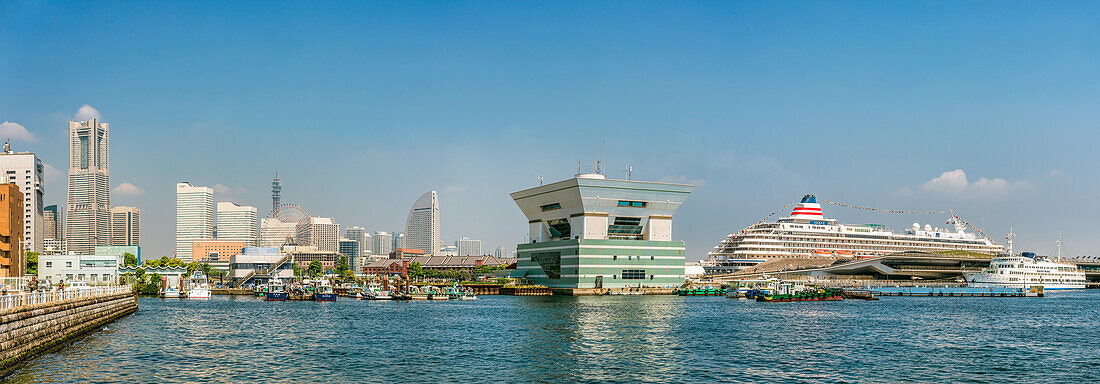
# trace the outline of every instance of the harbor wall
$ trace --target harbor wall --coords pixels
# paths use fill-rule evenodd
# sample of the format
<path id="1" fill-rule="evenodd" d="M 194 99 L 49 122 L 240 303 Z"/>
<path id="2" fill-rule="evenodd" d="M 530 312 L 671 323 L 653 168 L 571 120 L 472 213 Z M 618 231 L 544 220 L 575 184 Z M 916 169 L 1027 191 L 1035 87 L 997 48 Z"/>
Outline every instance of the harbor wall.
<path id="1" fill-rule="evenodd" d="M 39 354 L 53 350 L 74 339 L 96 330 L 117 319 L 135 312 L 138 308 L 136 295 L 132 293 L 117 293 L 114 294 L 73 299 L 40 304 L 28 305 L 0 310 L 0 378 L 4 377 L 21 363 Z"/>

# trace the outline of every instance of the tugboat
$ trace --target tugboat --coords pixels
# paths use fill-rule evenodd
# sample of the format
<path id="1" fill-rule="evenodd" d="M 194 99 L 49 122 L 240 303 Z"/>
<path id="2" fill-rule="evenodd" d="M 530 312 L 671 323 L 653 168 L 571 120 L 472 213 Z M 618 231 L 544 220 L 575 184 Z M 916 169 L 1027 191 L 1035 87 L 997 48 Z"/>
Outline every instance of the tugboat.
<path id="1" fill-rule="evenodd" d="M 267 290 L 264 294 L 264 300 L 269 301 L 287 301 L 288 294 L 285 289 L 285 285 L 281 281 L 277 279 L 272 279 L 268 286 Z"/>
<path id="2" fill-rule="evenodd" d="M 314 294 L 314 301 L 337 301 L 337 295 L 331 285 L 327 280 L 321 280 L 318 284 Z"/>

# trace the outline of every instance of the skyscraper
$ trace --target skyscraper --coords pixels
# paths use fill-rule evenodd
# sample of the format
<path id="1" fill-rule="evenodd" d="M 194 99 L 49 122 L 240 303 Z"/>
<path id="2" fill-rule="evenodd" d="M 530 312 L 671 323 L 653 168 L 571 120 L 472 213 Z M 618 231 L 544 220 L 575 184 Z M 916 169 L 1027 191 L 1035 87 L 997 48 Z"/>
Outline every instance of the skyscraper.
<path id="1" fill-rule="evenodd" d="M 62 229 L 61 216 L 57 205 L 53 205 L 49 206 L 46 206 L 43 211 L 43 239 L 47 239 L 60 240 L 62 237 Z"/>
<path id="2" fill-rule="evenodd" d="M 311 218 L 309 234 L 309 245 L 316 246 L 318 250 L 322 251 L 335 252 L 339 252 L 339 224 L 336 224 L 332 218 L 326 218 L 315 217 Z"/>
<path id="3" fill-rule="evenodd" d="M 5 143 L 3 152 L 0 156 L 0 183 L 16 183 L 19 187 L 23 194 L 24 214 L 23 246 L 24 251 L 41 251 L 44 238 L 43 234 L 44 230 L 43 206 L 44 190 L 43 163 L 34 153 L 28 152 L 14 153 L 10 147 L 10 143 Z"/>
<path id="4" fill-rule="evenodd" d="M 257 207 L 239 205 L 231 202 L 218 202 L 216 211 L 216 237 L 220 240 L 232 240 L 243 241 L 247 246 L 251 247 L 258 246 Z"/>
<path id="5" fill-rule="evenodd" d="M 140 209 L 133 207 L 120 206 L 111 208 L 111 217 L 112 237 L 110 246 L 140 246 Z"/>
<path id="6" fill-rule="evenodd" d="M 366 240 L 369 235 L 363 227 L 354 226 L 349 228 L 345 229 L 345 238 L 356 241 L 358 243 L 358 247 L 360 254 L 354 256 L 360 256 L 364 250 L 370 249 L 368 244 Z M 350 257 L 351 255 L 347 255 Z"/>
<path id="7" fill-rule="evenodd" d="M 385 256 L 386 255 L 393 251 L 393 235 L 386 232 L 375 232 L 374 237 L 374 245 L 372 249 L 373 254 Z"/>
<path id="8" fill-rule="evenodd" d="M 285 223 L 275 218 L 265 218 L 261 220 L 261 232 L 260 247 L 281 247 L 285 245 L 289 242 L 294 242 L 298 231 L 298 223 Z"/>
<path id="9" fill-rule="evenodd" d="M 438 199 L 436 191 L 429 191 L 420 196 L 413 205 L 408 214 L 405 227 L 405 248 L 420 249 L 427 255 L 438 255 L 440 248 L 440 232 Z"/>
<path id="10" fill-rule="evenodd" d="M 193 186 L 187 182 L 179 182 L 176 187 L 176 257 L 182 260 L 192 260 L 193 240 L 214 239 L 214 211 L 213 188 Z"/>
<path id="11" fill-rule="evenodd" d="M 455 245 L 457 248 L 458 256 L 478 256 L 482 255 L 481 240 L 472 240 L 466 237 L 464 237 L 456 241 Z"/>
<path id="12" fill-rule="evenodd" d="M 69 157 L 68 190 L 65 226 L 65 238 L 67 250 L 81 254 L 92 254 L 95 245 L 107 245 L 111 239 L 110 225 L 109 140 L 109 123 L 100 123 L 96 118 L 82 122 L 69 121 Z"/>

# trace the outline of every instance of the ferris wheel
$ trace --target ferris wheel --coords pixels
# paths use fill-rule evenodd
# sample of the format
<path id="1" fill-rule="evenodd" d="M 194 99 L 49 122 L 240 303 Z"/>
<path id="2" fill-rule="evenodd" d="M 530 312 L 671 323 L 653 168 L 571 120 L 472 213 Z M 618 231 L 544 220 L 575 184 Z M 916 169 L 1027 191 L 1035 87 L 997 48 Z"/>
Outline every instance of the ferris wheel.
<path id="1" fill-rule="evenodd" d="M 293 223 L 301 225 L 305 225 L 309 224 L 311 219 L 308 213 L 304 209 L 297 205 L 288 203 L 282 203 L 271 214 L 269 218 L 276 219 L 284 223 Z"/>

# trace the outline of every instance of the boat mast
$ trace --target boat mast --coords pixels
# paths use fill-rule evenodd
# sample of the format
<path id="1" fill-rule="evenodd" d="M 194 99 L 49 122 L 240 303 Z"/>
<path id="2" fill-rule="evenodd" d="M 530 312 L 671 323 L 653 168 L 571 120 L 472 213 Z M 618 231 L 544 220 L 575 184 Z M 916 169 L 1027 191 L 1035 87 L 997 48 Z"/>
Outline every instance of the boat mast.
<path id="1" fill-rule="evenodd" d="M 1010 230 L 1009 234 L 1005 236 L 1008 254 L 1013 256 L 1013 240 L 1016 235 L 1013 231 L 1011 227 L 1010 226 Z"/>

